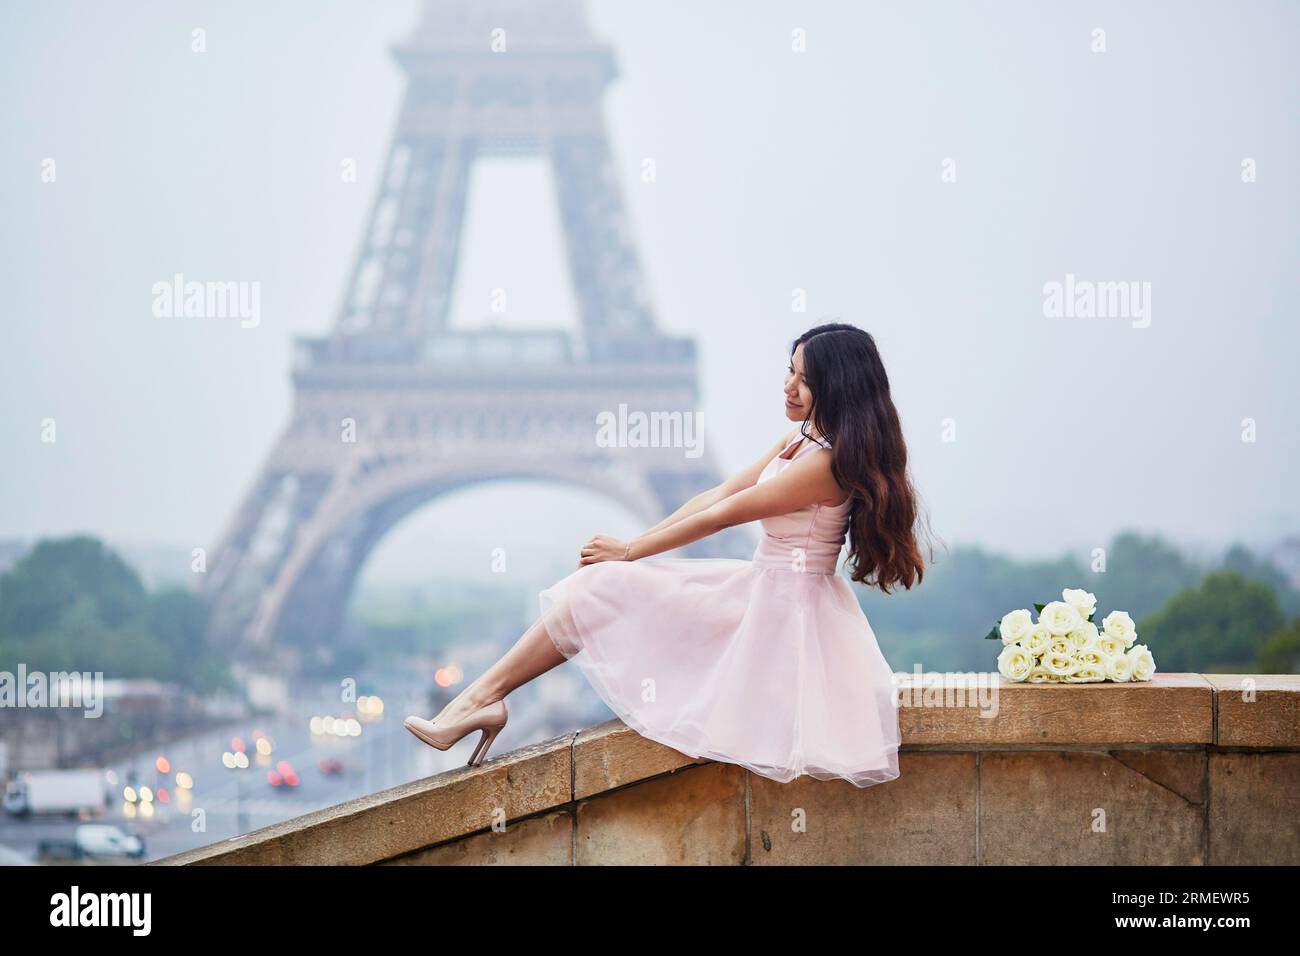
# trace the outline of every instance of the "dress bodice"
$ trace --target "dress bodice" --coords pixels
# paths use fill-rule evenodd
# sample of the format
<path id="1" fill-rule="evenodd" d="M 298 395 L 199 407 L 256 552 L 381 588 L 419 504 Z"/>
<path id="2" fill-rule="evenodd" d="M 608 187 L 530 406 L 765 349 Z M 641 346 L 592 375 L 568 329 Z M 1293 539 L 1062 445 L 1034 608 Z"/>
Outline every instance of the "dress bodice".
<path id="1" fill-rule="evenodd" d="M 815 503 L 782 515 L 760 519 L 762 534 L 752 560 L 756 565 L 786 570 L 828 574 L 835 573 L 841 549 L 846 539 L 848 520 L 852 502 L 851 497 L 835 507 Z M 802 455 L 830 449 L 830 443 L 815 438 L 788 460 L 782 457 L 802 436 L 787 445 L 764 469 L 757 480 L 761 483 Z"/>

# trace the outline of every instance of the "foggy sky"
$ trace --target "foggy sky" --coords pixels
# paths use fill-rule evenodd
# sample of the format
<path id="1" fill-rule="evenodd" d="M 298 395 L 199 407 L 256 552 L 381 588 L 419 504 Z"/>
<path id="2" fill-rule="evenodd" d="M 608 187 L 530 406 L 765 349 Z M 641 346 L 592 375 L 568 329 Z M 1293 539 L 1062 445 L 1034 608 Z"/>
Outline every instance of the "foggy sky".
<path id="1" fill-rule="evenodd" d="M 787 430 L 780 388 L 790 340 L 821 321 L 852 321 L 877 336 L 907 434 L 915 478 L 940 536 L 1023 554 L 1088 553 L 1121 527 L 1161 533 L 1195 548 L 1296 532 L 1298 235 L 1297 6 L 1286 3 L 715 3 L 614 0 L 588 4 L 595 33 L 613 43 L 620 70 L 604 106 L 631 224 L 661 327 L 698 338 L 706 442 L 728 472 L 747 466 Z M 86 531 L 119 541 L 213 547 L 290 415 L 290 338 L 329 330 L 361 240 L 405 84 L 387 48 L 412 30 L 417 2 L 281 2 L 15 2 L 0 7 L 0 278 L 9 301 L 0 322 L 0 538 Z M 453 324 L 481 323 L 490 287 L 510 287 L 510 325 L 574 324 L 549 172 L 539 161 L 499 161 L 478 169 L 471 194 Z M 575 490 L 514 483 L 487 486 L 427 507 L 390 536 L 369 571 L 418 576 L 463 565 L 457 554 L 502 543 L 563 563 L 591 533 L 638 534 L 636 520 Z M 153 316 L 150 287 L 173 277 L 261 282 L 261 323 Z M 1150 326 L 1137 328 L 1125 318 L 1046 318 L 1042 286 L 1066 279 L 1150 282 Z M 344 158 L 357 160 L 358 183 L 339 181 Z M 189 51 L 194 27 L 207 30 L 207 53 Z M 807 312 L 791 312 L 793 288 L 807 289 Z M 791 52 L 793 29 L 806 29 L 807 52 Z M 57 442 L 41 442 L 42 420 L 56 420 Z M 643 159 L 654 158 L 657 181 L 641 182 Z M 57 182 L 40 181 L 45 159 L 56 160 Z M 1242 160 L 1254 160 L 1258 181 L 1242 182 Z M 956 182 L 941 181 L 944 159 L 955 160 Z M 1245 418 L 1255 420 L 1257 441 L 1241 441 Z M 1107 51 L 1089 49 L 1100 26 Z"/>

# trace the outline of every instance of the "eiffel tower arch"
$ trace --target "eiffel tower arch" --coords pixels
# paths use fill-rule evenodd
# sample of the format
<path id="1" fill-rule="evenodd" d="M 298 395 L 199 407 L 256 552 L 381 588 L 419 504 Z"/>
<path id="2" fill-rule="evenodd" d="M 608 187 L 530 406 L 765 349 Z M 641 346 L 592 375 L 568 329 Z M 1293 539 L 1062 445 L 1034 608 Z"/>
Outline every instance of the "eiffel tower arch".
<path id="1" fill-rule="evenodd" d="M 384 534 L 413 510 L 445 493 L 479 482 L 507 478 L 540 479 L 584 488 L 620 503 L 649 525 L 722 478 L 705 442 L 703 455 L 678 447 L 600 447 L 596 417 L 626 408 L 644 413 L 699 414 L 694 340 L 665 334 L 655 324 L 613 165 L 601 110 L 602 91 L 616 73 L 611 49 L 590 35 L 580 0 L 426 2 L 414 35 L 393 50 L 409 81 L 365 236 L 330 334 L 295 341 L 293 415 L 226 531 L 204 585 L 212 610 L 211 639 L 260 651 L 295 635 L 328 644 L 337 636 L 355 580 L 367 556 Z M 503 154 L 541 155 L 552 166 L 578 316 L 575 330 L 449 329 L 448 321 L 470 171 L 477 158 Z M 689 556 L 749 557 L 754 549 L 750 530 L 734 527 L 675 552 Z"/>

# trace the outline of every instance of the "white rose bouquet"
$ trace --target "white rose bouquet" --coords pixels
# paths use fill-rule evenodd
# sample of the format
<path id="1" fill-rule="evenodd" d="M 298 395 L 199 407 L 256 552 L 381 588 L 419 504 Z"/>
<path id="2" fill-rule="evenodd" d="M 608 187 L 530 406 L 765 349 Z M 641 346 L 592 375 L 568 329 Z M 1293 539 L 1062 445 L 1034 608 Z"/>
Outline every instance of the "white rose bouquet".
<path id="1" fill-rule="evenodd" d="M 1149 681 L 1155 672 L 1154 658 L 1147 646 L 1136 643 L 1136 626 L 1127 611 L 1113 610 L 1103 619 L 1100 630 L 1093 621 L 1096 611 L 1096 596 L 1081 589 L 1065 588 L 1060 601 L 1033 605 L 1039 616 L 1035 623 L 1028 609 L 1009 611 L 985 637 L 990 640 L 1001 640 L 1003 647 L 998 657 L 998 672 L 1010 681 L 1049 682 Z"/>

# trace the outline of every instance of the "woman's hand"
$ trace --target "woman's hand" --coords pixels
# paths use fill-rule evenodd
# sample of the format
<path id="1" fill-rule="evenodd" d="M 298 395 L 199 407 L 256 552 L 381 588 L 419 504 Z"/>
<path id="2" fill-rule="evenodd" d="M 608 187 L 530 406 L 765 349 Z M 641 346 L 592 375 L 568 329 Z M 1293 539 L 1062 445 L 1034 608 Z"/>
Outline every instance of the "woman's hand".
<path id="1" fill-rule="evenodd" d="M 582 547 L 579 567 L 603 561 L 619 561 L 626 560 L 627 542 L 609 535 L 596 534 Z"/>

